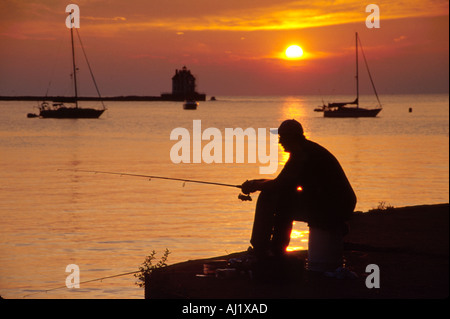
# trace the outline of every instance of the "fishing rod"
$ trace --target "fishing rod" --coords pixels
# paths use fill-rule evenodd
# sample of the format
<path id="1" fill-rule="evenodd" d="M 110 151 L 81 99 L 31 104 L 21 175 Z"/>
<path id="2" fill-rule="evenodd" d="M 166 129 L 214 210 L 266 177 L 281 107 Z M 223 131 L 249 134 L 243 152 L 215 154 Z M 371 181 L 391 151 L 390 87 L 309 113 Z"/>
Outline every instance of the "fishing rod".
<path id="1" fill-rule="evenodd" d="M 63 171 L 63 170 L 67 171 L 82 172 L 100 174 L 104 174 L 124 176 L 130 176 L 135 177 L 148 178 L 149 180 L 154 179 L 170 180 L 175 181 L 179 181 L 193 183 L 205 184 L 218 186 L 229 187 L 237 188 L 242 189 L 242 185 L 237 185 L 222 183 L 207 181 L 188 179 L 177 178 L 161 176 L 151 175 L 136 174 L 119 172 L 99 171 L 90 170 L 76 169 L 56 169 L 59 171 Z M 238 196 L 239 199 L 243 201 L 251 201 L 252 199 L 250 195 L 240 193 Z"/>

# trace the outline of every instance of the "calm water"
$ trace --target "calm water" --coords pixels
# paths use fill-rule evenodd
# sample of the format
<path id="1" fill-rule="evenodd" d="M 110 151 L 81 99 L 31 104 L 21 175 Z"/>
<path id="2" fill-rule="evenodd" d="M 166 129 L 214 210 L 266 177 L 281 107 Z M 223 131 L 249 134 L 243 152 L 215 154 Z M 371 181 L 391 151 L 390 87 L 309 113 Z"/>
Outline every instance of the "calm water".
<path id="1" fill-rule="evenodd" d="M 166 247 L 171 251 L 169 263 L 198 258 L 216 256 L 247 249 L 255 202 L 242 202 L 237 199 L 238 189 L 159 180 L 58 171 L 59 167 L 149 174 L 239 184 L 250 178 L 272 177 L 259 175 L 259 164 L 172 164 L 169 153 L 175 142 L 168 138 L 175 127 L 183 127 L 192 132 L 193 119 L 202 119 L 202 129 L 215 126 L 223 133 L 226 128 L 276 128 L 282 120 L 293 117 L 301 121 L 309 138 L 322 144 L 338 157 L 357 193 L 359 200 L 357 210 L 367 211 L 383 202 L 395 206 L 441 203 L 449 201 L 449 107 L 448 95 L 383 96 L 384 108 L 377 119 L 326 119 L 312 109 L 322 102 L 320 97 L 219 97 L 218 101 L 201 103 L 197 111 L 183 111 L 180 102 L 109 102 L 107 112 L 98 120 L 27 119 L 26 114 L 33 111 L 34 102 L 0 102 L 0 228 L 0 295 L 6 298 L 44 298 L 143 298 L 143 290 L 134 285 L 135 277 L 129 276 L 82 284 L 80 289 L 58 289 L 43 293 L 38 291 L 65 286 L 67 264 L 77 264 L 80 268 L 82 281 L 138 270 L 146 255 L 155 250 L 161 255 Z M 307 228 L 301 222 L 295 226 L 291 249 L 307 248 Z M 287 155 L 279 150 L 279 171 Z"/>

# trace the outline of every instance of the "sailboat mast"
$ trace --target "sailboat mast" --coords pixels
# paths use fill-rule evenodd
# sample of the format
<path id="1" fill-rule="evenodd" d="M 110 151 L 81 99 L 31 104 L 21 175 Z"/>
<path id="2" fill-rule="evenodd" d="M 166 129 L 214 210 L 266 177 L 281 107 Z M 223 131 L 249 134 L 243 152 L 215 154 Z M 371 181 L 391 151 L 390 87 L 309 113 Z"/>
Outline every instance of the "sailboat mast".
<path id="1" fill-rule="evenodd" d="M 72 55 L 73 69 L 74 89 L 75 93 L 75 100 L 76 108 L 78 108 L 78 101 L 77 82 L 76 72 L 75 53 L 74 45 L 73 32 L 73 28 L 72 19 L 71 22 L 71 26 L 70 30 L 71 34 Z"/>
<path id="2" fill-rule="evenodd" d="M 356 31 L 355 35 L 356 45 L 356 89 L 357 97 L 356 99 L 357 103 L 357 107 L 359 107 L 359 73 L 358 56 L 358 34 Z"/>

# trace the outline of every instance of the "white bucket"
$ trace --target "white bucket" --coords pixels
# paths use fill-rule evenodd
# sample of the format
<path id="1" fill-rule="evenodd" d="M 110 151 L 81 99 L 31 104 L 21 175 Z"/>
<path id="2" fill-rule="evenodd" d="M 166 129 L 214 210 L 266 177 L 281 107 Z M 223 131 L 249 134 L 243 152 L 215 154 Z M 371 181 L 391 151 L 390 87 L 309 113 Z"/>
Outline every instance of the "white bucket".
<path id="1" fill-rule="evenodd" d="M 321 272 L 332 271 L 343 265 L 343 237 L 342 232 L 338 230 L 334 231 L 329 231 L 314 227 L 310 227 L 309 231 L 308 252 L 308 256 L 307 269 L 313 271 L 317 271 Z"/>

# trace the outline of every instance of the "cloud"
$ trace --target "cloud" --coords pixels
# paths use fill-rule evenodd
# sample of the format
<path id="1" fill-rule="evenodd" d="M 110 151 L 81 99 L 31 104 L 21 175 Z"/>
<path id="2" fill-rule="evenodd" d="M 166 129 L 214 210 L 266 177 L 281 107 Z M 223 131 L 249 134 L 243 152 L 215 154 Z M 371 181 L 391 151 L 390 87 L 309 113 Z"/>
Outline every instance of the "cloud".
<path id="1" fill-rule="evenodd" d="M 140 17 L 130 18 L 127 27 L 134 30 L 157 29 L 164 29 L 178 31 L 212 31 L 216 30 L 227 31 L 288 30 L 344 24 L 365 21 L 368 13 L 365 12 L 365 5 L 358 1 L 342 1 L 324 1 L 279 1 L 275 3 L 261 2 L 257 5 L 249 6 L 233 4 L 236 1 L 231 1 L 228 7 L 221 6 L 221 10 L 215 11 L 204 9 L 199 5 L 194 7 L 195 11 L 191 13 L 187 7 L 186 12 L 175 17 L 171 14 L 163 15 L 167 10 L 157 10 L 156 13 L 149 12 L 147 19 Z M 434 16 L 448 14 L 448 1 L 440 0 L 417 1 L 376 1 L 380 8 L 382 20 L 404 18 Z"/>
<path id="2" fill-rule="evenodd" d="M 118 32 L 168 31 L 180 34 L 190 31 L 239 31 L 290 30 L 364 22 L 368 14 L 364 11 L 366 5 L 358 0 L 314 1 L 267 0 L 253 1 L 232 0 L 224 1 L 202 0 L 190 1 L 182 0 L 160 1 L 156 2 L 152 1 L 137 0 L 125 2 L 117 0 L 78 1 L 81 12 L 81 23 L 83 28 L 89 29 L 89 35 L 97 32 L 109 37 Z M 41 32 L 40 38 L 47 37 L 65 21 L 65 1 L 59 0 L 28 1 L 24 3 L 11 0 L 3 0 L 0 4 L 0 25 L 3 35 L 26 38 Z M 381 16 L 381 21 L 400 18 L 448 15 L 448 0 L 401 0 L 397 1 L 377 0 Z M 21 24 L 28 25 L 35 24 L 32 32 L 20 27 L 13 27 Z M 14 33 L 12 29 L 21 30 L 22 33 Z"/>
<path id="3" fill-rule="evenodd" d="M 124 17 L 116 16 L 118 17 L 101 17 L 87 16 L 83 16 L 83 20 L 96 21 L 108 21 L 106 22 L 113 21 L 125 21 L 128 20 Z"/>
<path id="4" fill-rule="evenodd" d="M 407 39 L 407 37 L 403 35 L 402 36 L 395 38 L 394 37 L 394 42 L 400 42 Z"/>

